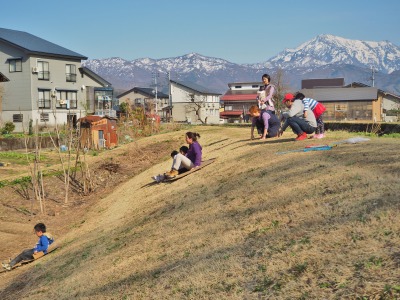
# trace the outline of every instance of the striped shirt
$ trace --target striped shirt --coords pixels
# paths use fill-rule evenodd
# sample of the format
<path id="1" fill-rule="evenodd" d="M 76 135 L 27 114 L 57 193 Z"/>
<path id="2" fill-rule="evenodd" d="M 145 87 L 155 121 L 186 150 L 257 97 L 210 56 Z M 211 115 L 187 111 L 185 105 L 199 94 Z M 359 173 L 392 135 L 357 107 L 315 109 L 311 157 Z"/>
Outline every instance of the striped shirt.
<path id="1" fill-rule="evenodd" d="M 304 98 L 302 101 L 304 106 L 304 110 L 302 111 L 305 111 L 309 109 L 312 111 L 314 110 L 318 103 L 317 101 L 311 98 Z"/>

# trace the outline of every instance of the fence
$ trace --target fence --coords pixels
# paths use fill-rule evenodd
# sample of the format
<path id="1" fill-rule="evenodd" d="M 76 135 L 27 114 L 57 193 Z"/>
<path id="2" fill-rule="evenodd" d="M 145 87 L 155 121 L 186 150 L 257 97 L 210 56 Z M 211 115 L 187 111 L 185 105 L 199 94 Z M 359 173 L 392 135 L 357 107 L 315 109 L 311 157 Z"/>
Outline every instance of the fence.
<path id="1" fill-rule="evenodd" d="M 25 149 L 25 138 L 0 138 L 0 151 L 5 151 L 16 150 Z M 43 137 L 39 139 L 41 143 L 41 148 L 50 148 L 54 147 L 50 137 Z M 28 137 L 27 143 L 28 149 L 35 149 L 35 143 L 36 137 Z M 55 138 L 53 138 L 58 145 L 58 140 L 55 136 Z"/>

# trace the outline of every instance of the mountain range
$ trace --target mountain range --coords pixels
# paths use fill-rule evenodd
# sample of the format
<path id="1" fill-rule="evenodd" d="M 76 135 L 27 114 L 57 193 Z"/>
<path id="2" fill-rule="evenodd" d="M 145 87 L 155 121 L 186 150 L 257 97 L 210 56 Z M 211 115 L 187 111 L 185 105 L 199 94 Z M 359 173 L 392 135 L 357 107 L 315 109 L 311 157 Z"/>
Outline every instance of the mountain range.
<path id="1" fill-rule="evenodd" d="M 94 59 L 86 61 L 82 64 L 112 83 L 117 92 L 137 87 L 148 87 L 154 85 L 156 81 L 159 90 L 166 90 L 168 83 L 168 73 L 171 79 L 194 82 L 222 94 L 228 89 L 228 83 L 235 82 L 260 81 L 263 73 L 271 74 L 274 81 L 274 74 L 281 73 L 286 86 L 290 91 L 301 89 L 301 79 L 322 78 L 334 78 L 341 77 L 345 78 L 345 83 L 360 82 L 372 86 L 372 76 L 374 86 L 389 92 L 400 94 L 400 47 L 388 41 L 375 42 L 345 39 L 341 37 L 325 34 L 318 36 L 294 49 L 286 49 L 275 56 L 264 62 L 252 64 L 236 64 L 220 58 L 207 57 L 197 53 L 192 53 L 177 57 L 160 59 L 142 58 L 130 61 L 115 57 L 104 59 Z"/>

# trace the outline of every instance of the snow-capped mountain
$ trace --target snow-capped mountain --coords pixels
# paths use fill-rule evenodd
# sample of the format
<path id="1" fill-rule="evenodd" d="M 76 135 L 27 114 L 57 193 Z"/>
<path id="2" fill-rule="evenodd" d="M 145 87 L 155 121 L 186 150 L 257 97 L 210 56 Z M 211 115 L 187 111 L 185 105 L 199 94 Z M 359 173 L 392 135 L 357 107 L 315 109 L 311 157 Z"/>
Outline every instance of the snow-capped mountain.
<path id="1" fill-rule="evenodd" d="M 287 49 L 267 61 L 266 67 L 274 68 L 278 67 L 283 69 L 306 68 L 315 68 L 332 64 L 336 65 L 345 64 L 361 67 L 373 68 L 378 71 L 385 73 L 390 73 L 400 69 L 400 48 L 389 41 L 374 42 L 368 41 L 352 40 L 330 35 L 320 35 L 309 41 L 304 43 L 295 49 Z"/>
<path id="2" fill-rule="evenodd" d="M 301 79 L 313 78 L 344 77 L 346 84 L 355 81 L 371 84 L 371 68 L 377 71 L 376 75 L 375 86 L 388 91 L 400 94 L 400 79 L 398 75 L 400 70 L 400 48 L 389 41 L 373 42 L 346 39 L 331 35 L 320 35 L 294 49 L 287 49 L 265 62 L 254 64 L 236 64 L 223 59 L 204 56 L 196 53 L 192 53 L 177 57 L 160 59 L 142 58 L 130 61 L 120 58 L 96 59 L 86 61 L 83 65 L 89 68 L 112 83 L 116 89 L 129 89 L 136 86 L 143 87 L 151 86 L 154 82 L 154 76 L 157 76 L 157 85 L 167 87 L 167 74 L 170 73 L 171 79 L 191 81 L 222 93 L 226 92 L 229 82 L 260 81 L 262 73 L 273 74 L 275 70 L 280 69 L 286 71 L 286 80 L 293 90 L 300 88 Z"/>
<path id="3" fill-rule="evenodd" d="M 194 82 L 204 86 L 208 86 L 212 90 L 223 92 L 227 89 L 227 83 L 236 81 L 239 78 L 260 77 L 253 74 L 258 71 L 250 67 L 232 63 L 222 59 L 204 56 L 196 53 L 189 54 L 172 58 L 158 59 L 142 58 L 130 61 L 119 58 L 99 59 L 88 60 L 82 64 L 112 83 L 114 87 L 128 89 L 137 86 L 144 87 L 154 84 L 154 76 L 157 76 L 157 82 L 162 86 L 167 84 L 168 73 L 170 73 L 171 79 Z"/>

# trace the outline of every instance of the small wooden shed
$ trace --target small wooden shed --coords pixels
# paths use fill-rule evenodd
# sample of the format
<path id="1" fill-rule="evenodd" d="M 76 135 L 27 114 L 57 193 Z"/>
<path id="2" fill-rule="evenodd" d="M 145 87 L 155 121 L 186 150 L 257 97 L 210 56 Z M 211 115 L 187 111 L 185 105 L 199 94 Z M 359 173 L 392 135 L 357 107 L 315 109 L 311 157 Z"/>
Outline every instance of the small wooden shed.
<path id="1" fill-rule="evenodd" d="M 99 116 L 87 116 L 79 119 L 78 121 L 80 125 L 81 136 L 80 141 L 82 148 L 93 149 L 112 148 L 118 145 L 117 124 L 117 119 L 112 117 L 106 116 L 103 117 Z"/>

